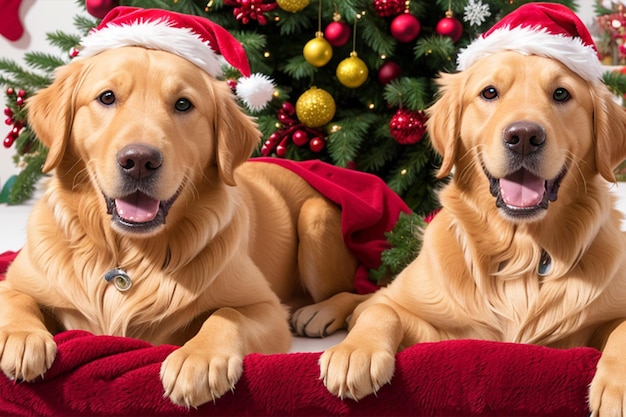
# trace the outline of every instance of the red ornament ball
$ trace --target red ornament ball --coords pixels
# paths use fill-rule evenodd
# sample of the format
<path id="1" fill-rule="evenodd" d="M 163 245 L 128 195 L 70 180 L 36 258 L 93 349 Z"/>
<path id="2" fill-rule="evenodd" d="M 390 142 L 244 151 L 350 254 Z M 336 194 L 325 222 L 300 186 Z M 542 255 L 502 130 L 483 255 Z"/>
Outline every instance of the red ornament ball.
<path id="1" fill-rule="evenodd" d="M 392 16 L 402 13 L 405 8 L 405 0 L 374 0 L 374 10 L 377 15 L 381 17 L 385 17 Z"/>
<path id="2" fill-rule="evenodd" d="M 295 145 L 297 146 L 301 146 L 305 145 L 309 142 L 309 138 L 307 132 L 303 130 L 295 130 L 292 135 L 292 139 Z"/>
<path id="3" fill-rule="evenodd" d="M 400 42 L 408 43 L 416 39 L 419 34 L 421 29 L 421 25 L 418 19 L 414 16 L 408 13 L 403 13 L 394 18 L 391 23 L 390 30 L 393 37 Z"/>
<path id="4" fill-rule="evenodd" d="M 119 0 L 86 0 L 85 4 L 87 12 L 92 16 L 101 19 L 105 17 L 107 13 L 117 6 L 119 5 Z"/>
<path id="5" fill-rule="evenodd" d="M 378 79 L 381 84 L 385 85 L 397 78 L 401 76 L 402 70 L 400 66 L 396 63 L 392 61 L 387 61 L 380 67 L 377 75 Z"/>
<path id="6" fill-rule="evenodd" d="M 457 42 L 463 34 L 463 26 L 459 20 L 452 16 L 446 16 L 440 20 L 437 24 L 435 29 L 437 34 L 442 36 L 446 36 L 451 38 L 453 42 Z"/>
<path id="7" fill-rule="evenodd" d="M 341 21 L 333 21 L 325 28 L 324 35 L 325 39 L 333 46 L 338 47 L 345 45 L 349 41 L 351 34 L 351 29 L 349 25 L 345 22 Z"/>
<path id="8" fill-rule="evenodd" d="M 406 109 L 399 109 L 392 118 L 389 124 L 392 137 L 399 143 L 405 145 L 416 144 L 422 139 L 426 130 L 426 114 L 422 111 L 413 111 Z"/>
<path id="9" fill-rule="evenodd" d="M 315 138 L 314 138 L 309 142 L 309 146 L 312 151 L 317 153 L 321 152 L 324 148 L 325 146 L 325 142 L 323 138 L 317 137 Z"/>

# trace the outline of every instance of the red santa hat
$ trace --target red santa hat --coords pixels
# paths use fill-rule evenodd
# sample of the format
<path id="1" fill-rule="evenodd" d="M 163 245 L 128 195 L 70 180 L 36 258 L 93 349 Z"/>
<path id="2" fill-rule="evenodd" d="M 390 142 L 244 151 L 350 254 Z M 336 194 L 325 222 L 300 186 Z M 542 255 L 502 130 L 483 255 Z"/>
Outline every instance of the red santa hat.
<path id="1" fill-rule="evenodd" d="M 536 55 L 556 59 L 565 65 L 584 79 L 593 82 L 601 81 L 604 70 L 598 56 L 596 47 L 588 30 L 579 18 L 568 8 L 560 4 L 546 3 L 530 3 L 521 6 L 503 18 L 489 30 L 471 43 L 458 54 L 457 65 L 457 70 L 465 70 L 481 58 L 503 51 L 513 51 L 526 55 Z"/>
<path id="2" fill-rule="evenodd" d="M 213 77 L 220 78 L 223 74 L 222 67 L 228 63 L 244 76 L 238 80 L 237 94 L 251 110 L 260 110 L 272 97 L 274 85 L 270 78 L 260 74 L 251 74 L 249 63 L 243 47 L 228 31 L 206 18 L 158 9 L 148 9 L 120 6 L 113 9 L 102 19 L 101 23 L 82 39 L 77 59 L 93 56 L 110 49 L 128 46 L 135 46 L 164 51 L 177 55 L 193 63 Z"/>

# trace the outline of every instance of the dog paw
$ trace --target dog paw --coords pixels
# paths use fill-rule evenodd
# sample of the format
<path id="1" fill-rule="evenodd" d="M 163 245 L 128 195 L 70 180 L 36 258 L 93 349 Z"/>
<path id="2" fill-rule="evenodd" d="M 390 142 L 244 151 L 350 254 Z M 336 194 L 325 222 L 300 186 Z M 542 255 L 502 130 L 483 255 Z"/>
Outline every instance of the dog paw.
<path id="1" fill-rule="evenodd" d="M 170 354 L 162 364 L 160 374 L 166 396 L 170 398 L 172 402 L 178 405 L 188 407 L 197 407 L 210 401 L 214 401 L 228 391 L 233 390 L 243 371 L 243 357 L 231 355 L 212 354 L 205 351 L 195 351 L 184 346 Z"/>
<path id="2" fill-rule="evenodd" d="M 343 342 L 325 351 L 321 356 L 319 361 L 320 367 L 320 378 L 331 393 L 343 399 L 348 398 L 359 400 L 378 391 L 380 387 L 390 382 L 393 375 L 395 364 L 395 353 L 382 350 L 377 350 L 366 347 L 360 347 Z"/>
<path id="3" fill-rule="evenodd" d="M 294 333 L 299 336 L 314 337 L 325 337 L 346 326 L 345 318 L 338 309 L 329 306 L 325 306 L 318 304 L 314 304 L 299 309 L 291 316 L 291 326 Z"/>
<path id="4" fill-rule="evenodd" d="M 57 352 L 57 347 L 52 335 L 49 332 L 40 330 L 32 331 L 12 331 L 5 329 L 0 329 L 0 368 L 7 377 L 13 380 L 31 381 L 42 376 L 51 367 Z"/>
<path id="5" fill-rule="evenodd" d="M 626 365 L 621 364 L 622 360 L 613 360 L 602 357 L 598 363 L 597 370 L 590 386 L 589 397 L 589 404 L 592 416 L 599 417 L 621 417 L 626 416 L 626 377 Z"/>

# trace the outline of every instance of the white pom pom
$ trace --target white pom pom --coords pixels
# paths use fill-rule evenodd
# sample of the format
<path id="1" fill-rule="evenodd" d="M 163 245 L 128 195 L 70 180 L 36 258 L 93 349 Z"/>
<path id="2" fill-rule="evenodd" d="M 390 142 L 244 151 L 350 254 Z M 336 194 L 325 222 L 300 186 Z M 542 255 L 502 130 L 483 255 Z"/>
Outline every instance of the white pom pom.
<path id="1" fill-rule="evenodd" d="M 246 106 L 253 111 L 262 110 L 273 97 L 275 85 L 271 78 L 263 74 L 256 73 L 248 77 L 239 78 L 236 88 L 236 95 L 241 98 Z"/>

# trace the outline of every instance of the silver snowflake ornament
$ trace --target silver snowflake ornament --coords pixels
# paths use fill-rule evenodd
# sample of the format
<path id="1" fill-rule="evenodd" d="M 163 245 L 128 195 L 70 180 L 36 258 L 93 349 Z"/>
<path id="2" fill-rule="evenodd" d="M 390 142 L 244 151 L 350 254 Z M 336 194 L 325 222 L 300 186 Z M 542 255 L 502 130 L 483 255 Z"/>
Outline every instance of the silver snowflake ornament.
<path id="1" fill-rule="evenodd" d="M 469 0 L 467 4 L 464 9 L 464 21 L 469 22 L 470 26 L 479 26 L 484 23 L 487 17 L 491 16 L 488 4 L 482 4 L 482 0 Z"/>

